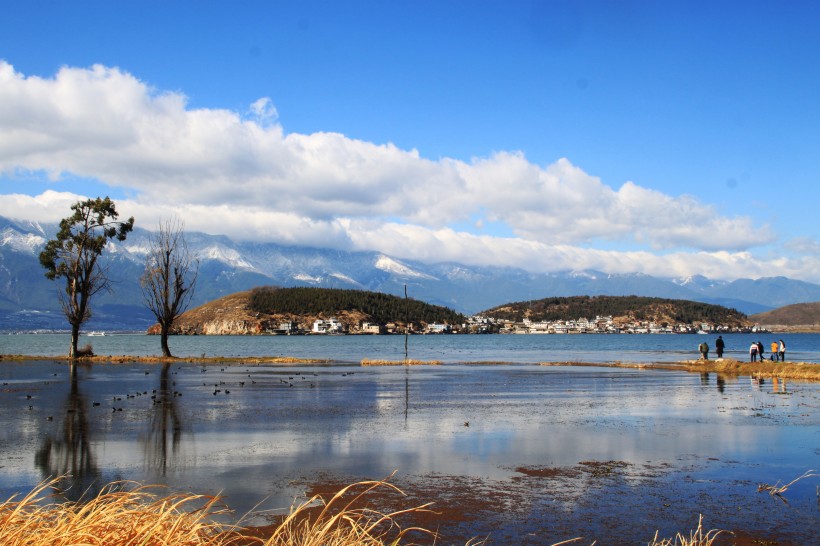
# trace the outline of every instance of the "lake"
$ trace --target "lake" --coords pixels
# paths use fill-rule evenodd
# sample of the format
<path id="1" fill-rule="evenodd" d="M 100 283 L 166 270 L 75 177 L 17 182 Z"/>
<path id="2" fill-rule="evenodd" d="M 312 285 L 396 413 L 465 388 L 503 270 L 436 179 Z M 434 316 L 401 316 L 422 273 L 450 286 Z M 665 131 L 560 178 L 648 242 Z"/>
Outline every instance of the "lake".
<path id="1" fill-rule="evenodd" d="M 409 357 L 418 360 L 437 360 L 449 363 L 491 361 L 534 363 L 546 361 L 591 362 L 672 362 L 698 358 L 697 346 L 704 340 L 711 346 L 713 357 L 716 335 L 650 334 L 607 334 L 549 335 L 530 334 L 526 335 L 415 335 L 408 338 Z M 364 358 L 391 360 L 404 359 L 404 336 L 370 336 L 366 335 L 334 336 L 311 335 L 307 336 L 171 336 L 169 344 L 175 356 L 223 356 L 227 357 L 276 356 L 329 359 L 339 362 L 358 363 Z M 820 334 L 731 334 L 723 336 L 726 342 L 725 357 L 748 361 L 748 348 L 753 341 L 762 341 L 767 350 L 771 342 L 782 338 L 787 346 L 787 360 L 820 363 Z M 80 347 L 89 342 L 97 355 L 150 356 L 160 354 L 159 337 L 139 334 L 110 334 L 102 337 L 80 336 Z M 67 355 L 70 338 L 68 334 L 0 334 L 0 354 L 21 354 L 51 356 Z"/>
<path id="2" fill-rule="evenodd" d="M 223 494 L 238 516 L 254 510 L 247 522 L 262 525 L 306 494 L 366 479 L 392 478 L 417 504 L 432 501 L 442 514 L 435 524 L 442 534 L 439 544 L 462 544 L 472 536 L 490 536 L 490 544 L 548 544 L 580 536 L 600 544 L 646 544 L 658 529 L 663 537 L 694 528 L 701 513 L 706 527 L 728 529 L 784 544 L 819 544 L 818 477 L 799 480 L 780 499 L 757 491 L 758 484 L 787 483 L 811 469 L 820 469 L 820 385 L 672 371 L 589 367 L 542 367 L 533 361 L 680 360 L 693 357 L 701 337 L 713 342 L 714 336 L 643 335 L 415 336 L 409 338 L 410 358 L 444 361 L 444 366 L 361 367 L 360 358 L 403 359 L 403 337 L 356 337 L 171 338 L 176 354 L 241 356 L 277 354 L 330 359 L 323 365 L 214 365 L 96 364 L 79 368 L 73 380 L 66 364 L 52 360 L 0 363 L 0 495 L 25 491 L 47 476 L 72 472 L 70 497 L 118 478 L 165 484 L 176 490 Z M 64 354 L 68 335 L 4 336 L 3 353 Z M 137 335 L 91 338 L 97 353 L 146 355 L 158 353 L 158 338 Z M 782 335 L 794 352 L 816 357 L 819 349 L 816 335 Z M 745 346 L 750 337 L 725 335 L 730 350 Z M 26 340 L 29 348 L 4 342 L 6 337 Z M 462 364 L 488 361 L 514 362 L 506 365 Z"/>

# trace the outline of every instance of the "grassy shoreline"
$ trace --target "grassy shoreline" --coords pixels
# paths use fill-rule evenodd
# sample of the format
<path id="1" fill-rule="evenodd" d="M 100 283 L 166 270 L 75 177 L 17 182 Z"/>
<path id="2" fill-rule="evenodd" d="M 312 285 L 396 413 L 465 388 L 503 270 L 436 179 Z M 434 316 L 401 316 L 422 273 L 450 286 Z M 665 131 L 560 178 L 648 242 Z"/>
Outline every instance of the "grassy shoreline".
<path id="1" fill-rule="evenodd" d="M 770 378 L 775 377 L 794 380 L 820 381 L 820 364 L 799 362 L 742 362 L 730 359 L 717 360 L 691 360 L 676 362 L 584 362 L 562 361 L 528 363 L 534 365 L 564 367 L 615 367 L 620 368 L 686 371 L 694 373 L 716 373 L 730 375 L 741 375 L 762 378 Z M 77 363 L 121 364 L 126 363 L 146 363 L 163 364 L 190 363 L 202 365 L 250 364 L 313 365 L 334 363 L 333 359 L 318 359 L 283 356 L 215 357 L 173 357 L 116 355 L 100 356 L 75 359 Z M 382 366 L 439 366 L 447 363 L 440 361 L 362 359 L 358 364 L 363 367 Z M 8 355 L 0 354 L 0 362 L 20 362 L 44 360 L 70 362 L 68 356 Z M 528 364 L 517 362 L 491 361 L 461 361 L 450 363 L 456 365 L 473 365 L 496 366 Z"/>

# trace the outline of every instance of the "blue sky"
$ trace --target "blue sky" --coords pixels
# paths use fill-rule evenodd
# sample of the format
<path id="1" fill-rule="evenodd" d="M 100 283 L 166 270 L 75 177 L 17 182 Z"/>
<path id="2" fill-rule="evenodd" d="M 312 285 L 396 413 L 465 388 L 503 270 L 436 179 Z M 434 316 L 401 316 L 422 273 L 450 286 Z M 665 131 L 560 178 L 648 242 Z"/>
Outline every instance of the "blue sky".
<path id="1" fill-rule="evenodd" d="M 538 271 L 593 268 L 615 273 L 638 271 L 664 276 L 755 277 L 784 275 L 820 283 L 817 222 L 820 108 L 820 4 L 813 2 L 654 1 L 406 2 L 31 2 L 5 9 L 0 37 L 0 127 L 0 214 L 43 220 L 61 218 L 77 196 L 111 195 L 146 228 L 168 215 L 182 216 L 189 228 L 246 239 L 385 252 L 399 258 L 519 266 Z"/>

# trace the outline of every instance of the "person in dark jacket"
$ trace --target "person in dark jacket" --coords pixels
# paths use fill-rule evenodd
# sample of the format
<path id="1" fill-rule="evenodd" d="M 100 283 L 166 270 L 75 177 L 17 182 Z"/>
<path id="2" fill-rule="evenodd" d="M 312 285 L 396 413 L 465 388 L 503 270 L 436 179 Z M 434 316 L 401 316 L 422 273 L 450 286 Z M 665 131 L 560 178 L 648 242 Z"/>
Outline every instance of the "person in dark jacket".
<path id="1" fill-rule="evenodd" d="M 722 358 L 725 345 L 724 341 L 720 335 L 715 342 L 715 347 L 717 355 L 717 358 Z"/>
<path id="2" fill-rule="evenodd" d="M 757 361 L 758 351 L 758 346 L 756 342 L 753 342 L 750 346 L 749 350 L 750 356 L 750 360 L 751 362 L 755 362 Z"/>

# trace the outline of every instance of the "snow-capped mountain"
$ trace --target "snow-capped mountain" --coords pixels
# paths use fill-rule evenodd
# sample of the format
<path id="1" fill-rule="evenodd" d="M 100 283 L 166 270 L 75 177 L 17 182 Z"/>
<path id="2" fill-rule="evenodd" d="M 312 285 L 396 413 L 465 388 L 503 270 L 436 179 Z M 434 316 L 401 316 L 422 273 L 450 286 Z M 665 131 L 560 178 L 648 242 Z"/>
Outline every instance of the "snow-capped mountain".
<path id="1" fill-rule="evenodd" d="M 349 252 L 328 249 L 284 246 L 271 243 L 246 243 L 233 241 L 225 237 L 191 232 L 185 234 L 190 249 L 200 257 L 200 272 L 192 305 L 196 306 L 224 295 L 262 285 L 311 286 L 371 290 L 403 296 L 405 284 L 411 297 L 467 313 L 473 313 L 509 302 L 539 299 L 551 296 L 593 295 L 637 295 L 696 300 L 724 305 L 751 314 L 794 303 L 820 301 L 820 286 L 780 277 L 753 280 L 717 281 L 698 276 L 685 279 L 663 279 L 641 274 L 610 274 L 598 271 L 570 271 L 559 273 L 537 274 L 510 267 L 482 267 L 453 263 L 430 264 L 388 256 L 377 252 Z M 57 226 L 10 220 L 0 217 L 0 329 L 66 328 L 56 296 L 60 286 L 44 277 L 38 258 L 44 244 L 56 232 Z M 143 269 L 151 233 L 136 227 L 125 242 L 110 243 L 104 255 L 112 282 L 113 294 L 99 294 L 93 301 L 91 328 L 144 329 L 153 322 L 143 303 L 138 281 Z"/>

